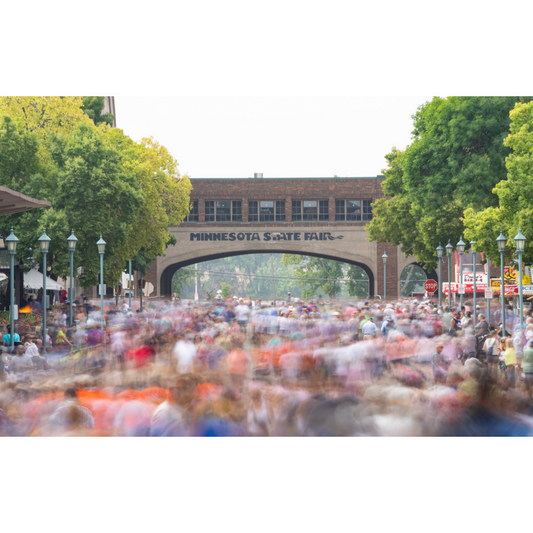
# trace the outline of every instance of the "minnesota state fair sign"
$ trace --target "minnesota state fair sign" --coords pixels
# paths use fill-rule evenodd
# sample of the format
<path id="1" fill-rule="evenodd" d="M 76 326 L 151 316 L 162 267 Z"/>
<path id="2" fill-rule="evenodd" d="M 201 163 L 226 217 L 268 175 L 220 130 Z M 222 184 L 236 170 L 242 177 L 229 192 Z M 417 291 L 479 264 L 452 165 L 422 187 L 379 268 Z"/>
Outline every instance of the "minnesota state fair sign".
<path id="1" fill-rule="evenodd" d="M 201 232 L 199 233 L 190 233 L 190 241 L 281 241 L 325 241 L 330 240 L 343 239 L 344 235 L 334 236 L 329 232 L 238 232 L 221 232 L 217 233 L 211 232 Z"/>

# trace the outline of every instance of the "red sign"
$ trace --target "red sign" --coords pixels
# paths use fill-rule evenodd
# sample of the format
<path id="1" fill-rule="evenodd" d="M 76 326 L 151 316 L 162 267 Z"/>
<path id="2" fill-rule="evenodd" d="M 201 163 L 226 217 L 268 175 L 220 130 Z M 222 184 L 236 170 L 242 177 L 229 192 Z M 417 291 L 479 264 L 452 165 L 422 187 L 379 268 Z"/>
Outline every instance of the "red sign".
<path id="1" fill-rule="evenodd" d="M 487 284 L 476 284 L 476 292 L 484 292 L 487 287 Z M 473 283 L 464 284 L 465 289 L 465 293 L 473 293 Z M 459 284 L 452 282 L 451 287 L 452 294 L 454 293 L 458 293 Z M 442 289 L 444 294 L 448 294 L 448 283 L 443 283 Z M 507 285 L 506 287 L 506 295 L 507 293 Z"/>
<path id="2" fill-rule="evenodd" d="M 424 284 L 424 289 L 429 293 L 433 293 L 437 290 L 438 286 L 438 283 L 434 280 L 428 279 Z"/>

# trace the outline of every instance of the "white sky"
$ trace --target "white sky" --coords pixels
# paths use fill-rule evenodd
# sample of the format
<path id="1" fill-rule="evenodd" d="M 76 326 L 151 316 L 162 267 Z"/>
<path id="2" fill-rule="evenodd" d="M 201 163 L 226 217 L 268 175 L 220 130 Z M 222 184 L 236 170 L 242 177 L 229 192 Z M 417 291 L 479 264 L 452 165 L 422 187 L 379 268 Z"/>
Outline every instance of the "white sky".
<path id="1" fill-rule="evenodd" d="M 0 40 L 4 44 L 2 94 L 115 95 L 118 126 L 136 140 L 150 135 L 167 147 L 180 164 L 180 171 L 194 177 L 249 177 L 261 171 L 265 177 L 376 176 L 385 166 L 384 156 L 393 146 L 404 148 L 410 141 L 413 114 L 418 106 L 435 95 L 470 94 L 530 94 L 531 73 L 522 54 L 528 49 L 533 2 L 514 8 L 512 0 L 502 9 L 456 0 L 431 5 L 421 0 L 361 2 L 342 0 L 272 0 L 262 3 L 245 0 L 131 3 L 124 9 L 123 3 L 95 0 L 89 10 L 54 0 L 29 12 L 23 4 L 7 4 L 4 11 L 6 20 L 24 20 L 24 40 L 15 24 L 4 27 Z M 39 36 L 37 47 L 31 36 Z"/>
<path id="2" fill-rule="evenodd" d="M 386 165 L 384 157 L 393 146 L 403 149 L 411 141 L 412 121 L 411 116 L 420 105 L 433 96 L 413 96 L 275 95 L 271 96 L 227 95 L 178 95 L 161 97 L 115 96 L 117 126 L 135 140 L 150 135 L 167 147 L 179 163 L 181 174 L 187 173 L 191 178 L 220 177 L 252 177 L 255 172 L 263 172 L 264 177 L 292 177 L 377 176 Z"/>

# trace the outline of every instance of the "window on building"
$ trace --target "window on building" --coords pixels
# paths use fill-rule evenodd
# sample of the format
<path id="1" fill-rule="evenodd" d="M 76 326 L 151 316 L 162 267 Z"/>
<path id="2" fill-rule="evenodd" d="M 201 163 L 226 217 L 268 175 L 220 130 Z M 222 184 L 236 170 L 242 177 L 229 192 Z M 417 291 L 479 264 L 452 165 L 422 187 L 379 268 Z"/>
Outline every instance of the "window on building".
<path id="1" fill-rule="evenodd" d="M 279 222 L 285 222 L 285 201 L 276 201 L 276 221 Z"/>
<path id="2" fill-rule="evenodd" d="M 372 210 L 371 206 L 372 200 L 336 200 L 335 205 L 335 221 L 368 221 L 372 219 Z"/>
<path id="3" fill-rule="evenodd" d="M 326 200 L 316 201 L 318 200 L 294 200 L 292 203 L 292 221 L 298 221 L 311 222 L 320 220 L 321 221 L 329 221 L 329 202 Z"/>
<path id="4" fill-rule="evenodd" d="M 186 218 L 186 222 L 198 222 L 198 200 L 196 200 L 191 202 L 191 208 L 189 213 Z"/>
<path id="5" fill-rule="evenodd" d="M 372 205 L 372 200 L 363 200 L 363 221 L 368 221 L 372 220 L 372 208 L 371 203 Z"/>
<path id="6" fill-rule="evenodd" d="M 205 201 L 205 222 L 241 222 L 242 218 L 241 201 L 223 200 L 225 201 Z"/>
<path id="7" fill-rule="evenodd" d="M 285 201 L 276 201 L 262 200 L 260 201 L 249 201 L 248 206 L 248 222 L 272 222 L 276 221 L 285 222 Z"/>
<path id="8" fill-rule="evenodd" d="M 327 200 L 323 200 L 319 201 L 319 220 L 322 221 L 328 221 L 329 219 L 329 201 Z"/>
<path id="9" fill-rule="evenodd" d="M 257 222 L 258 220 L 258 201 L 249 201 L 248 204 L 248 218 L 249 222 Z"/>
<path id="10" fill-rule="evenodd" d="M 275 210 L 274 201 L 259 201 L 259 218 L 260 222 L 267 222 L 275 220 Z"/>
<path id="11" fill-rule="evenodd" d="M 214 206 L 215 202 L 213 201 L 205 201 L 205 221 L 208 222 L 214 222 L 215 220 L 215 208 Z"/>

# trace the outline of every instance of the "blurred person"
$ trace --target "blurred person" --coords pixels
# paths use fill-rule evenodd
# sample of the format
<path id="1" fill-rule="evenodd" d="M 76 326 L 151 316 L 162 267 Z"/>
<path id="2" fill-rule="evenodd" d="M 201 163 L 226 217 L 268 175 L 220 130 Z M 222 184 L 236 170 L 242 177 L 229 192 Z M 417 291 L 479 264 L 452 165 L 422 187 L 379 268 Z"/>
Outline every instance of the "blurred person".
<path id="1" fill-rule="evenodd" d="M 438 342 L 435 347 L 435 351 L 432 356 L 432 366 L 434 381 L 434 383 L 439 383 L 444 381 L 447 374 L 447 369 L 445 361 L 442 353 L 444 346 L 442 342 Z"/>
<path id="2" fill-rule="evenodd" d="M 32 337 L 28 338 L 28 342 L 25 343 L 25 350 L 26 354 L 30 357 L 39 356 L 39 350 L 36 344 L 34 343 Z"/>
<path id="3" fill-rule="evenodd" d="M 173 355 L 176 360 L 177 366 L 177 370 L 179 374 L 185 374 L 193 372 L 193 366 L 197 355 L 197 349 L 195 344 L 188 340 L 185 340 L 184 336 L 180 334 L 177 337 L 177 341 L 173 349 Z"/>
<path id="4" fill-rule="evenodd" d="M 244 331 L 249 319 L 250 309 L 244 302 L 242 296 L 239 300 L 239 304 L 235 308 L 236 317 L 239 324 Z"/>
<path id="5" fill-rule="evenodd" d="M 178 424 L 182 422 L 183 408 L 179 405 L 180 391 L 179 382 L 169 386 L 169 397 L 157 407 L 152 416 L 150 423 L 150 436 L 163 436 L 171 426 Z"/>
<path id="6" fill-rule="evenodd" d="M 49 424 L 56 433 L 61 433 L 73 431 L 78 432 L 82 430 L 94 429 L 94 419 L 90 410 L 80 405 L 78 398 L 78 391 L 74 388 L 67 388 L 64 393 L 64 400 L 50 416 Z"/>
<path id="7" fill-rule="evenodd" d="M 9 370 L 17 374 L 33 370 L 33 365 L 32 358 L 25 353 L 25 346 L 19 345 L 16 349 L 16 356 L 12 358 L 9 364 Z"/>
<path id="8" fill-rule="evenodd" d="M 489 334 L 489 328 L 485 315 L 481 314 L 479 314 L 478 321 L 474 329 L 475 329 L 475 335 L 478 336 L 485 336 Z"/>
<path id="9" fill-rule="evenodd" d="M 516 366 L 517 370 L 520 370 L 522 366 L 523 356 L 523 347 L 526 341 L 524 331 L 520 329 L 520 324 L 518 323 L 512 338 L 513 345 L 515 350 L 516 358 Z"/>
<path id="10" fill-rule="evenodd" d="M 373 321 L 373 317 L 370 316 L 366 322 L 364 324 L 361 329 L 363 336 L 363 340 L 368 340 L 374 338 L 378 330 L 377 326 L 375 325 Z"/>
<path id="11" fill-rule="evenodd" d="M 478 399 L 479 395 L 479 383 L 482 373 L 482 363 L 476 358 L 470 358 L 465 363 L 463 371 L 464 377 L 465 378 L 459 385 L 457 389 L 460 403 L 467 403 Z"/>
<path id="12" fill-rule="evenodd" d="M 383 323 L 381 327 L 381 334 L 382 332 L 384 338 L 386 338 L 391 331 L 395 329 L 395 324 L 393 319 L 391 316 L 387 316 L 383 322 Z"/>
<path id="13" fill-rule="evenodd" d="M 270 418 L 259 384 L 252 382 L 249 386 L 249 405 L 247 415 L 247 431 L 250 436 L 269 436 Z"/>
<path id="14" fill-rule="evenodd" d="M 501 358 L 504 364 L 504 372 L 507 383 L 509 387 L 514 388 L 516 379 L 515 373 L 516 361 L 516 354 L 514 346 L 511 339 L 507 338 L 501 339 Z"/>
<path id="15" fill-rule="evenodd" d="M 56 338 L 56 345 L 64 345 L 65 349 L 67 346 L 72 349 L 73 345 L 68 339 L 66 335 L 66 326 L 62 325 L 58 328 L 58 332 Z"/>
<path id="16" fill-rule="evenodd" d="M 523 351 L 523 369 L 525 384 L 525 388 L 527 392 L 530 399 L 532 395 L 533 377 L 533 341 L 529 341 L 526 345 Z"/>
<path id="17" fill-rule="evenodd" d="M 234 387 L 238 389 L 241 389 L 248 370 L 249 359 L 246 353 L 242 348 L 240 342 L 235 341 L 231 350 L 228 355 L 227 362 L 227 371 Z"/>
<path id="18" fill-rule="evenodd" d="M 10 325 L 8 325 L 7 328 L 7 333 L 4 335 L 3 340 L 5 344 L 8 348 L 8 350 L 10 350 L 11 342 L 11 332 Z M 16 352 L 16 348 L 20 343 L 20 338 L 19 334 L 15 332 L 13 336 L 13 337 L 15 349 Z"/>
<path id="19" fill-rule="evenodd" d="M 482 349 L 485 353 L 487 361 L 489 372 L 492 377 L 496 379 L 498 374 L 499 352 L 499 339 L 496 330 L 492 330 L 485 341 Z"/>

